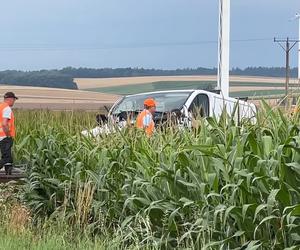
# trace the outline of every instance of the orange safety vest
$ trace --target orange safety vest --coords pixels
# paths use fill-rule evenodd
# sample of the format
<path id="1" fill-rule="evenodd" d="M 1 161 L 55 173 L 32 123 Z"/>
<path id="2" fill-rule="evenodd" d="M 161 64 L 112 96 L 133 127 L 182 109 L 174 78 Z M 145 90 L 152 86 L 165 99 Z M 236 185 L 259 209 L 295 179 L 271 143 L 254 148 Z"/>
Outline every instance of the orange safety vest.
<path id="1" fill-rule="evenodd" d="M 0 120 L 1 118 L 0 127 L 0 137 L 5 137 L 6 135 L 4 131 L 3 130 L 2 124 L 3 118 L 3 112 L 5 108 L 9 106 L 7 103 L 1 103 L 0 106 L 0 117 L 1 115 Z M 11 119 L 9 119 L 8 123 L 10 135 L 13 137 L 15 137 L 16 133 L 15 131 L 14 116 L 13 111 L 11 114 Z"/>
<path id="2" fill-rule="evenodd" d="M 141 129 L 145 129 L 146 134 L 149 136 L 151 136 L 153 133 L 155 128 L 155 124 L 153 120 L 151 120 L 150 125 L 145 127 L 143 123 L 144 118 L 145 116 L 150 114 L 152 116 L 148 110 L 144 110 L 137 116 L 136 123 L 136 127 Z"/>

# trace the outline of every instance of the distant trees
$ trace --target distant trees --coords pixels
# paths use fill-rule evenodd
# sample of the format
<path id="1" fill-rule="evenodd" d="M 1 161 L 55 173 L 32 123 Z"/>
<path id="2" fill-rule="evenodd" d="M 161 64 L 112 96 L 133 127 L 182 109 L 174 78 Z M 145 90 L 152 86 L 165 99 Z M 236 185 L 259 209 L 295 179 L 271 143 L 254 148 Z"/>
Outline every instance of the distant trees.
<path id="1" fill-rule="evenodd" d="M 68 67 L 63 69 L 59 71 L 64 74 L 70 75 L 75 78 L 97 78 L 120 77 L 148 76 L 167 76 L 190 75 L 217 75 L 217 69 L 215 68 L 210 69 L 201 67 L 194 69 L 189 68 L 172 70 L 151 69 L 137 68 L 114 68 L 116 69 L 108 68 L 97 69 L 87 68 L 76 68 Z M 248 67 L 244 69 L 237 68 L 233 68 L 230 73 L 233 75 L 258 76 L 281 77 L 285 76 L 285 67 Z M 297 77 L 297 68 L 293 68 L 291 71 L 291 77 Z"/>
<path id="2" fill-rule="evenodd" d="M 234 75 L 240 75 L 255 76 L 259 76 L 278 77 L 284 77 L 286 72 L 286 69 L 283 67 L 248 67 L 244 69 L 243 70 L 238 68 L 234 68 L 231 70 L 231 74 Z M 290 73 L 292 77 L 297 77 L 297 68 L 292 68 L 290 71 Z"/>
<path id="3" fill-rule="evenodd" d="M 76 68 L 68 67 L 60 70 L 51 70 L 29 71 L 25 72 L 23 71 L 9 70 L 0 72 L 0 84 L 30 86 L 51 87 L 56 88 L 77 89 L 77 84 L 72 80 L 75 78 L 98 78 L 121 77 L 152 76 L 168 76 L 191 75 L 217 75 L 217 69 L 215 68 L 210 69 L 201 67 L 194 69 L 189 68 L 172 70 L 153 69 L 135 68 L 103 68 L 99 69 L 87 68 Z M 244 69 L 233 68 L 230 73 L 231 75 L 250 76 L 275 77 L 285 77 L 285 68 L 281 67 L 248 67 Z M 291 77 L 297 77 L 297 68 L 291 68 Z"/>
<path id="4" fill-rule="evenodd" d="M 165 76 L 188 75 L 214 75 L 217 73 L 217 69 L 213 68 L 214 69 L 200 68 L 192 69 L 188 68 L 184 69 L 169 70 L 155 69 L 133 68 L 114 68 L 116 69 L 108 68 L 95 69 L 91 68 L 76 68 L 68 67 L 63 69 L 59 72 L 73 76 L 75 78 L 98 78 L 121 77 L 125 77 L 148 76 Z"/>
<path id="5" fill-rule="evenodd" d="M 12 70 L 5 71 L 0 71 L 0 84 L 13 85 L 28 86 L 50 87 L 55 88 L 76 89 L 78 88 L 76 84 L 73 80 L 73 77 L 69 75 L 63 73 L 58 70 L 52 70 L 30 71 L 28 72 Z"/>

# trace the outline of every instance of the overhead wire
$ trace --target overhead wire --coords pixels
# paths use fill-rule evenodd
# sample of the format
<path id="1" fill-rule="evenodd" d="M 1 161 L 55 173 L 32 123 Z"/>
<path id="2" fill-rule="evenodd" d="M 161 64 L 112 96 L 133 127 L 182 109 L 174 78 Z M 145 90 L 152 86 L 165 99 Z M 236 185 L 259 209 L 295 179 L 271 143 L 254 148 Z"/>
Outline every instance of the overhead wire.
<path id="1" fill-rule="evenodd" d="M 201 40 L 203 41 L 169 42 L 150 43 L 132 44 L 124 44 L 106 45 L 98 46 L 100 45 L 90 44 L 81 45 L 79 44 L 0 44 L 0 50 L 17 51 L 58 51 L 81 50 L 101 50 L 124 49 L 135 49 L 157 47 L 162 47 L 185 46 L 194 46 L 206 44 L 216 44 L 219 42 L 216 40 Z M 273 41 L 273 38 L 250 38 L 246 39 L 231 39 L 230 42 L 237 43 L 257 42 L 268 41 Z"/>

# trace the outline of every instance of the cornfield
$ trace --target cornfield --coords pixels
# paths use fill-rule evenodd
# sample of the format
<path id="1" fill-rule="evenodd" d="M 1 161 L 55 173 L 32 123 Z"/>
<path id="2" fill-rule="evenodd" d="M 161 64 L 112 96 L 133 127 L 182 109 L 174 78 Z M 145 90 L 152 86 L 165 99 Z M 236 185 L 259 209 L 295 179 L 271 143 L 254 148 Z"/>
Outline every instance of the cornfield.
<path id="1" fill-rule="evenodd" d="M 15 148 L 15 157 L 18 162 L 28 164 L 22 198 L 31 211 L 34 220 L 38 221 L 42 219 L 65 223 L 75 230 L 88 232 L 92 235 L 110 234 L 119 236 L 124 246 L 137 245 L 142 248 L 166 249 L 170 248 L 207 249 L 300 249 L 300 122 L 299 115 L 290 116 L 277 109 L 270 108 L 266 103 L 262 103 L 261 109 L 257 115 L 255 124 L 245 121 L 238 125 L 225 114 L 219 120 L 213 117 L 199 120 L 197 129 L 182 131 L 172 128 L 159 132 L 152 138 L 147 138 L 143 133 L 132 128 L 97 138 L 84 138 L 79 132 L 94 125 L 94 114 L 79 112 L 64 112 L 36 111 L 16 112 L 18 133 Z"/>

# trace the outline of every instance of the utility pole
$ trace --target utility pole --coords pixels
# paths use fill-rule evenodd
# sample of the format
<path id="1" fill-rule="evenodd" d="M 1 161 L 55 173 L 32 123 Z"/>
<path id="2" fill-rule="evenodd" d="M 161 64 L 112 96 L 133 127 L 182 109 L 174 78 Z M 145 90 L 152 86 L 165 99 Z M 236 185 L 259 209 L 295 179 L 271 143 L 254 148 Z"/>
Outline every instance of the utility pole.
<path id="1" fill-rule="evenodd" d="M 299 42 L 298 49 L 298 83 L 300 83 L 300 14 L 297 13 L 296 15 L 296 19 L 298 19 L 298 30 L 299 28 L 298 35 L 298 40 L 299 38 L 298 44 Z"/>
<path id="2" fill-rule="evenodd" d="M 298 82 L 300 85 L 300 43 L 299 41 L 298 50 Z M 291 20 L 298 20 L 298 38 L 300 42 L 300 14 L 298 13 L 296 13 L 295 17 Z"/>
<path id="3" fill-rule="evenodd" d="M 300 40 L 293 40 L 288 38 L 284 39 L 280 39 L 274 38 L 274 42 L 278 43 L 283 50 L 285 51 L 286 57 L 286 72 L 285 91 L 285 98 L 284 102 L 287 108 L 289 104 L 289 87 L 290 69 L 289 62 L 290 56 L 290 52 L 293 48 L 299 41 Z M 292 42 L 292 46 L 291 44 Z M 284 44 L 286 45 L 283 45 Z"/>
<path id="4" fill-rule="evenodd" d="M 221 93 L 225 98 L 229 97 L 229 61 L 230 39 L 230 0 L 219 0 L 219 26 L 218 49 L 218 80 L 217 87 L 221 92 Z"/>
<path id="5" fill-rule="evenodd" d="M 291 17 L 290 21 L 294 21 L 297 20 L 298 22 L 298 39 L 300 42 L 300 15 L 299 13 L 295 13 L 297 14 L 292 18 Z M 298 84 L 300 84 L 300 43 L 299 41 L 298 48 Z"/>

